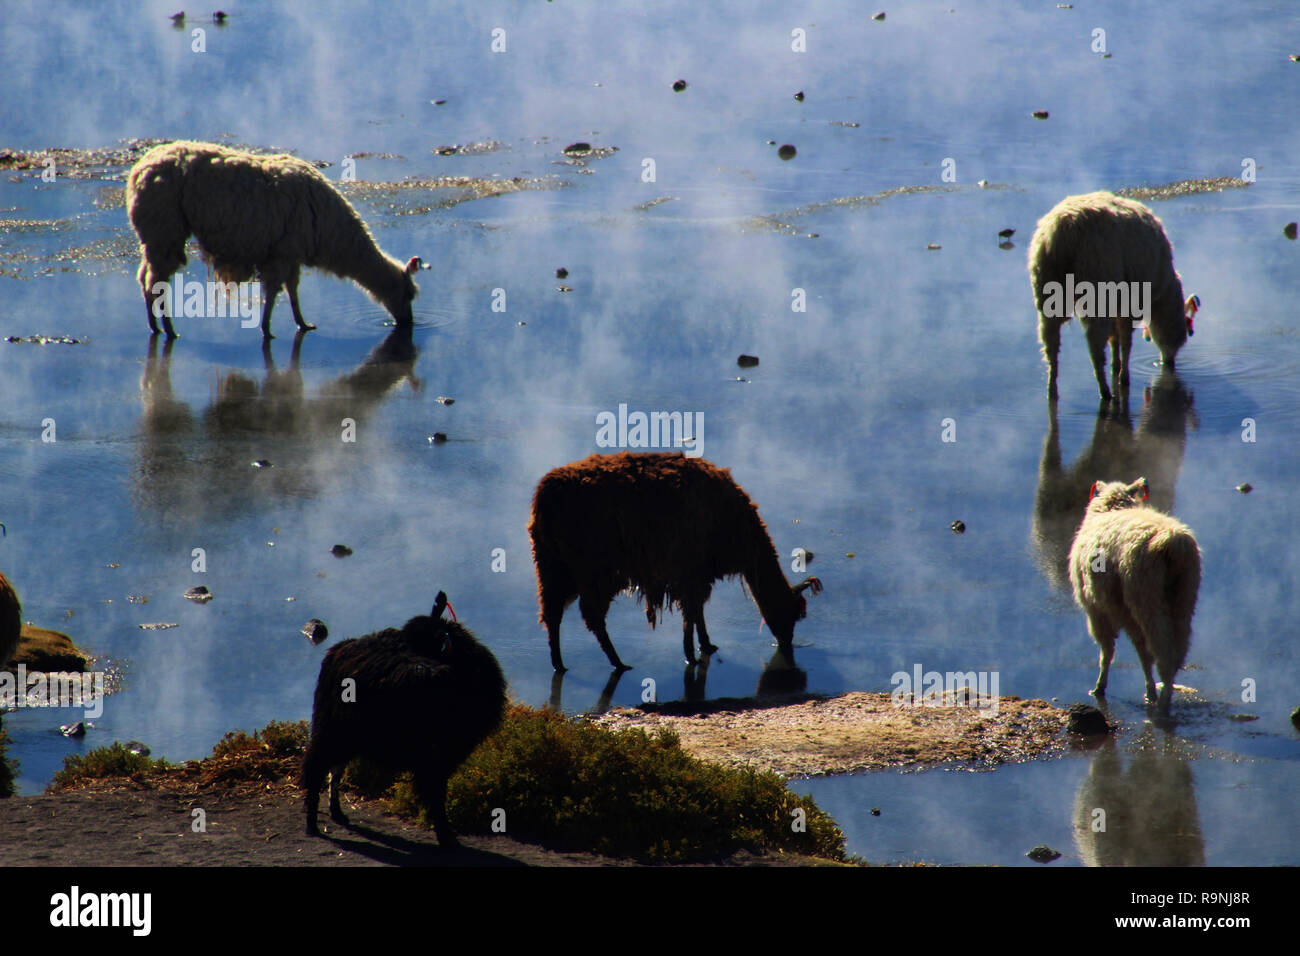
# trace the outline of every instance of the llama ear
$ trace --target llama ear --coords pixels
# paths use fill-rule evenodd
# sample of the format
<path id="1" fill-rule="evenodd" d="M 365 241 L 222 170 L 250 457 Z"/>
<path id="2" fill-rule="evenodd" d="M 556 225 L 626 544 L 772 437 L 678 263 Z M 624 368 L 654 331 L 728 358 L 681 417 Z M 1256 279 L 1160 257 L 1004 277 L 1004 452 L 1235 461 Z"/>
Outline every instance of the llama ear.
<path id="1" fill-rule="evenodd" d="M 417 273 L 421 267 L 421 260 L 419 257 L 413 256 L 408 261 L 403 270 L 409 275 L 413 275 Z"/>
<path id="2" fill-rule="evenodd" d="M 434 605 L 430 616 L 436 619 L 441 618 L 443 612 L 448 605 L 448 600 L 445 592 L 439 591 L 436 596 Z"/>
<path id="3" fill-rule="evenodd" d="M 1134 489 L 1141 501 L 1146 501 L 1149 497 L 1149 485 L 1146 478 L 1144 477 L 1135 482 Z"/>

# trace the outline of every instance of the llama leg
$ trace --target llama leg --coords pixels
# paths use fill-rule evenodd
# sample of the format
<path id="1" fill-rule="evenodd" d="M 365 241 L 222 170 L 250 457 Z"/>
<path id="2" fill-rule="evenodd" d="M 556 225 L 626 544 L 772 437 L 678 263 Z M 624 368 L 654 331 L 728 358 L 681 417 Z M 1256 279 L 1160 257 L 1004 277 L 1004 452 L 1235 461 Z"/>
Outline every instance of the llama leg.
<path id="1" fill-rule="evenodd" d="M 417 773 L 415 777 L 415 788 L 421 802 L 426 808 L 435 830 L 440 848 L 451 849 L 460 845 L 446 815 L 446 801 L 448 778 L 447 772 L 426 770 Z"/>
<path id="2" fill-rule="evenodd" d="M 1141 654 L 1146 675 L 1148 703 L 1156 703 L 1160 714 L 1168 714 L 1172 695 L 1174 679 L 1179 664 L 1176 653 L 1174 628 L 1167 616 L 1157 613 L 1144 623 L 1145 643 L 1145 654 Z M 1153 663 L 1161 679 L 1161 686 L 1157 696 L 1152 674 Z"/>
<path id="3" fill-rule="evenodd" d="M 557 582 L 539 567 L 539 579 L 544 582 L 541 587 L 542 620 L 547 630 L 548 640 L 553 668 L 558 673 L 563 673 L 566 669 L 561 659 L 560 626 L 566 604 L 573 596 L 565 587 Z"/>
<path id="4" fill-rule="evenodd" d="M 339 793 L 339 788 L 344 770 L 344 763 L 331 768 L 330 775 L 330 786 L 329 791 L 330 813 L 331 819 L 340 824 L 345 824 L 349 822 L 347 817 L 342 810 Z"/>
<path id="5" fill-rule="evenodd" d="M 620 670 L 628 670 L 632 668 L 622 662 L 610 639 L 606 629 L 605 618 L 612 598 L 589 591 L 581 596 L 579 601 L 581 613 L 588 627 L 596 637 L 602 650 L 613 667 Z"/>
<path id="6" fill-rule="evenodd" d="M 1058 386 L 1057 381 L 1061 323 L 1058 319 L 1046 316 L 1040 312 L 1039 336 L 1041 341 L 1044 355 L 1049 367 L 1048 384 L 1048 399 L 1056 399 L 1058 395 Z"/>
<path id="7" fill-rule="evenodd" d="M 1094 319 L 1086 327 L 1088 345 L 1101 400 L 1108 403 L 1112 397 L 1111 391 L 1107 383 L 1105 370 L 1106 360 L 1105 354 L 1108 336 L 1108 330 L 1104 322 Z"/>
<path id="8" fill-rule="evenodd" d="M 295 265 L 288 274 L 285 281 L 285 286 L 290 302 L 294 318 L 299 330 L 304 332 L 316 329 L 315 325 L 307 323 L 304 319 L 301 312 L 297 293 L 300 268 Z"/>
<path id="9" fill-rule="evenodd" d="M 693 636 L 694 628 L 694 622 L 692 616 L 683 605 L 683 651 L 686 663 L 693 665 L 698 663 L 694 651 L 694 640 Z"/>
<path id="10" fill-rule="evenodd" d="M 1092 692 L 1093 696 L 1099 699 L 1104 699 L 1110 666 L 1113 659 L 1118 631 L 1109 621 L 1099 616 L 1089 614 L 1089 633 L 1100 647 L 1099 672 L 1096 684 Z"/>
<path id="11" fill-rule="evenodd" d="M 1133 334 L 1133 325 L 1131 319 L 1121 318 L 1120 323 L 1119 338 L 1114 347 L 1112 359 L 1119 369 L 1119 383 L 1124 394 L 1127 394 L 1130 384 L 1130 358 Z"/>
<path id="12" fill-rule="evenodd" d="M 717 652 L 720 648 L 710 642 L 705 625 L 703 613 L 701 605 L 696 612 L 696 633 L 698 640 L 701 655 L 711 655 Z"/>
<path id="13" fill-rule="evenodd" d="M 264 273 L 262 277 L 264 301 L 261 323 L 261 328 L 264 339 L 269 339 L 274 337 L 271 332 L 271 318 L 275 300 L 279 293 L 282 284 L 279 278 Z"/>
<path id="14" fill-rule="evenodd" d="M 1137 633 L 1130 632 L 1130 636 L 1140 661 L 1145 680 L 1145 696 L 1147 704 L 1152 705 L 1157 703 L 1158 695 L 1153 675 L 1154 660 L 1145 621 Z"/>
<path id="15" fill-rule="evenodd" d="M 159 330 L 156 320 L 161 318 L 164 332 L 170 340 L 177 337 L 171 322 L 168 292 L 171 278 L 186 261 L 182 248 L 180 253 L 173 249 L 156 252 L 146 248 L 137 275 L 146 304 L 147 318 L 151 333 L 157 334 Z"/>
<path id="16" fill-rule="evenodd" d="M 317 821 L 320 792 L 327 769 L 326 763 L 317 750 L 309 745 L 304 761 L 301 781 L 306 791 L 304 806 L 306 813 L 305 833 L 313 836 L 320 835 Z"/>

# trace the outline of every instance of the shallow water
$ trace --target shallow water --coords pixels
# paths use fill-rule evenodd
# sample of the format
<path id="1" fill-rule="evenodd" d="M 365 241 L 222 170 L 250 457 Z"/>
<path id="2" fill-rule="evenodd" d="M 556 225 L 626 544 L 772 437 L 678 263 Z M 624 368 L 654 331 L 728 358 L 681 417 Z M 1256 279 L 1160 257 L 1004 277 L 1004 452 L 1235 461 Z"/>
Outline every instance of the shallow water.
<path id="1" fill-rule="evenodd" d="M 321 653 L 297 632 L 309 617 L 326 620 L 333 640 L 399 624 L 445 588 L 462 618 L 497 652 L 517 699 L 540 705 L 554 696 L 525 526 L 532 489 L 546 470 L 596 451 L 596 414 L 619 409 L 703 412 L 705 457 L 730 469 L 758 505 L 780 554 L 805 546 L 825 587 L 795 634 L 810 691 L 887 690 L 896 670 L 997 671 L 1002 694 L 1083 701 L 1095 678 L 1096 650 L 1061 579 L 1060 562 L 1092 479 L 1149 477 L 1155 501 L 1195 529 L 1206 559 L 1191 651 L 1174 711 L 1173 786 L 1198 820 L 1207 864 L 1297 863 L 1300 740 L 1286 718 L 1300 700 L 1295 644 L 1300 341 L 1291 315 L 1299 250 L 1281 234 L 1300 206 L 1291 9 L 1287 4 L 1188 5 L 1157 29 L 1125 6 L 909 5 L 876 24 L 853 4 L 761 5 L 744 16 L 683 3 L 632 9 L 469 3 L 433 18 L 418 4 L 390 4 L 397 35 L 360 6 L 256 8 L 206 30 L 204 54 L 165 15 L 123 4 L 92 16 L 71 3 L 8 13 L 0 42 L 11 91 L 0 104 L 4 145 L 101 147 L 129 137 L 193 137 L 290 148 L 337 175 L 347 153 L 388 152 L 404 158 L 356 160 L 360 180 L 464 175 L 538 178 L 545 187 L 447 205 L 444 190 L 353 197 L 385 250 L 426 260 L 410 346 L 389 335 L 387 315 L 352 284 L 307 272 L 302 309 L 319 327 L 294 351 L 290 310 L 281 298 L 269 362 L 256 332 L 230 319 L 180 319 L 172 348 L 149 343 L 135 278 L 136 248 L 118 193 L 125 169 L 103 181 L 0 176 L 0 219 L 29 222 L 0 232 L 0 337 L 69 333 L 85 345 L 0 344 L 1 567 L 24 598 L 24 616 L 123 666 L 125 684 L 81 743 L 58 735 L 73 710 L 22 710 L 5 717 L 26 793 L 41 790 L 68 753 L 136 737 L 173 760 L 204 756 L 225 731 L 307 716 Z M 1186 285 L 1205 305 L 1173 377 L 1160 374 L 1154 347 L 1137 341 L 1129 417 L 1098 418 L 1095 385 L 1077 322 L 1064 328 L 1058 416 L 1049 416 L 1024 253 L 1036 219 L 1067 193 L 1241 174 L 1248 158 L 1258 173 L 1251 187 L 1156 202 Z M 1039 841 L 1070 852 L 1074 809 L 1096 756 L 981 773 L 876 774 L 806 783 L 869 859 L 1015 863 Z M 752 694 L 773 646 L 741 587 L 718 584 L 706 613 L 720 655 L 708 672 L 708 695 Z M 617 600 L 608 628 L 630 671 L 613 692 L 614 705 L 635 705 L 649 676 L 665 700 L 684 692 L 676 617 L 652 632 L 633 599 Z M 563 708 L 578 713 L 598 705 L 609 674 L 604 657 L 572 608 L 564 621 Z M 1126 727 L 1119 766 L 1147 739 L 1136 655 L 1123 638 L 1110 681 L 1111 707 Z M 561 149 L 580 139 L 618 152 L 572 166 Z M 435 147 L 494 140 L 507 148 L 469 156 L 435 156 Z M 1174 862 L 1133 837 L 1130 862 Z M 203 607 L 181 598 L 196 583 L 217 595 Z M 767 140 L 797 145 L 798 157 L 783 163 Z M 1105 29 L 1109 60 L 1090 50 L 1094 28 Z M 491 53 L 492 29 L 505 29 L 506 52 Z M 805 30 L 807 53 L 791 52 L 793 29 Z M 342 419 L 356 421 L 357 442 L 342 442 Z M 193 573 L 193 549 L 204 548 L 207 572 Z"/>

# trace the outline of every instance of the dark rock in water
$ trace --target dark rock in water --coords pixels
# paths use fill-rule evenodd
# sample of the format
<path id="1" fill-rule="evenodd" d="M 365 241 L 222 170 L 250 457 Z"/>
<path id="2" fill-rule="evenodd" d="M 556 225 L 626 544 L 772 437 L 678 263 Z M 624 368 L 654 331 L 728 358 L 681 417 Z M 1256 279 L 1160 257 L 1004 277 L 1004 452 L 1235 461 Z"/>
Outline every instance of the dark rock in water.
<path id="1" fill-rule="evenodd" d="M 343 544 L 336 544 L 331 549 L 331 553 L 337 558 L 343 558 L 353 554 L 353 549 Z"/>
<path id="2" fill-rule="evenodd" d="M 873 21 L 884 21 L 886 18 L 886 14 L 884 11 L 880 11 L 872 16 Z"/>
<path id="3" fill-rule="evenodd" d="M 797 154 L 796 146 L 790 144 L 784 144 L 778 148 L 778 155 L 780 159 L 787 161 L 794 158 Z"/>
<path id="4" fill-rule="evenodd" d="M 150 748 L 141 742 L 136 740 L 132 740 L 123 745 L 125 749 L 132 753 L 144 756 L 149 756 L 151 752 Z"/>
<path id="5" fill-rule="evenodd" d="M 444 443 L 448 441 L 448 437 L 445 433 L 435 432 L 429 439 L 430 443 L 439 444 Z"/>
<path id="6" fill-rule="evenodd" d="M 681 92 L 687 89 L 688 83 L 683 79 L 677 79 L 672 85 L 673 92 Z"/>
<path id="7" fill-rule="evenodd" d="M 794 94 L 794 99 L 799 102 L 803 102 L 805 99 L 805 95 L 803 91 L 799 91 Z"/>
<path id="8" fill-rule="evenodd" d="M 760 361 L 758 357 L 746 354 L 741 354 L 737 360 L 737 364 L 741 367 L 753 367 L 759 365 Z"/>
<path id="9" fill-rule="evenodd" d="M 62 725 L 60 729 L 64 736 L 72 738 L 79 738 L 85 736 L 86 728 L 84 722 L 80 721 L 69 725 Z"/>
<path id="10" fill-rule="evenodd" d="M 562 284 L 557 286 L 557 291 L 564 293 L 573 291 L 572 287 Z"/>
<path id="11" fill-rule="evenodd" d="M 1244 483 L 1237 486 L 1236 490 L 1243 494 L 1248 494 L 1253 490 L 1253 486 L 1248 483 Z"/>
<path id="12" fill-rule="evenodd" d="M 1300 706 L 1298 706 L 1292 713 L 1290 719 L 1294 726 L 1300 729 Z"/>
<path id="13" fill-rule="evenodd" d="M 1102 712 L 1096 707 L 1085 704 L 1075 704 L 1070 707 L 1067 728 L 1069 732 L 1082 735 L 1098 735 L 1110 733 L 1111 728 Z"/>
<path id="14" fill-rule="evenodd" d="M 965 532 L 966 528 L 964 522 L 960 520 L 956 520 L 950 525 L 951 529 L 954 533 L 961 534 Z"/>
<path id="15" fill-rule="evenodd" d="M 213 595 L 206 586 L 197 586 L 189 589 L 183 594 L 185 598 L 193 602 L 202 604 L 213 600 Z"/>
<path id="16" fill-rule="evenodd" d="M 305 635 L 313 645 L 317 645 L 324 641 L 328 636 L 328 630 L 325 624 L 321 620 L 313 618 L 306 623 L 301 629 L 301 633 Z"/>
<path id="17" fill-rule="evenodd" d="M 1035 119 L 1046 120 L 1049 116 L 1049 112 L 1046 110 L 1035 110 L 1032 115 Z"/>
<path id="18" fill-rule="evenodd" d="M 999 238 L 1008 239 L 1016 232 L 1016 228 L 1006 228 L 1001 230 L 998 232 Z"/>
<path id="19" fill-rule="evenodd" d="M 436 400 L 438 403 L 447 406 L 454 404 L 455 400 L 454 398 L 445 396 L 439 396 Z"/>
<path id="20" fill-rule="evenodd" d="M 870 811 L 872 816 L 880 816 L 881 812 L 880 808 L 876 807 L 872 807 Z"/>
<path id="21" fill-rule="evenodd" d="M 1038 845 L 1026 853 L 1029 858 L 1041 863 L 1049 863 L 1060 857 L 1060 853 L 1044 845 Z"/>
<path id="22" fill-rule="evenodd" d="M 592 152 L 592 147 L 590 143 L 580 141 L 566 146 L 563 151 L 567 155 L 576 155 Z"/>
<path id="23" fill-rule="evenodd" d="M 1230 714 L 1229 719 L 1235 722 L 1250 722 L 1260 719 L 1258 715 L 1246 713 Z"/>
<path id="24" fill-rule="evenodd" d="M 269 460 L 261 459 L 252 462 L 251 465 L 256 468 L 263 468 L 272 467 L 272 464 Z"/>
<path id="25" fill-rule="evenodd" d="M 569 271 L 565 267 L 556 268 L 555 275 L 557 279 L 563 279 L 568 277 Z"/>
<path id="26" fill-rule="evenodd" d="M 1297 222 L 1289 222 L 1284 228 L 1284 235 L 1291 240 L 1295 240 L 1300 232 Z"/>
<path id="27" fill-rule="evenodd" d="M 175 622 L 153 622 L 138 625 L 139 629 L 146 630 L 164 630 L 174 628 L 180 625 Z"/>

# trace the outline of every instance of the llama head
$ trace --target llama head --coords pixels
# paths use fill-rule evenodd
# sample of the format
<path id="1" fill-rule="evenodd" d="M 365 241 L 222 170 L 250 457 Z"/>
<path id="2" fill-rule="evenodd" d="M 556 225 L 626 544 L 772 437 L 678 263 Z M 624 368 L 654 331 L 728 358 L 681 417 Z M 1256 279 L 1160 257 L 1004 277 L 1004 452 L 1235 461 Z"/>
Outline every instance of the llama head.
<path id="1" fill-rule="evenodd" d="M 1149 498 L 1149 484 L 1144 477 L 1128 485 L 1121 482 L 1095 481 L 1090 489 L 1087 511 L 1092 514 L 1142 506 Z"/>
<path id="2" fill-rule="evenodd" d="M 412 303 L 419 291 L 413 277 L 421 269 L 421 261 L 419 257 L 411 257 L 404 266 L 400 266 L 399 278 L 397 284 L 384 298 L 383 304 L 393 317 L 399 327 L 410 327 L 413 323 Z"/>

